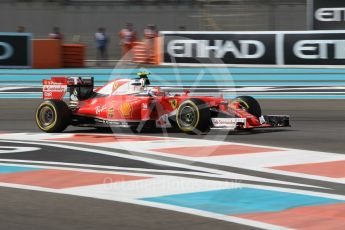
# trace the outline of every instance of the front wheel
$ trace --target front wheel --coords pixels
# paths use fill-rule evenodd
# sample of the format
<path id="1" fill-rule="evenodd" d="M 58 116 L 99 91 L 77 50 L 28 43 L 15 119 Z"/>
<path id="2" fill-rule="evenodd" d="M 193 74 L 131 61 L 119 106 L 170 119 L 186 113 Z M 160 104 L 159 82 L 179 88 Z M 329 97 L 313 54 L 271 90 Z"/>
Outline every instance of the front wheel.
<path id="1" fill-rule="evenodd" d="M 201 100 L 192 98 L 181 103 L 177 111 L 176 116 L 176 121 L 177 125 L 181 131 L 189 133 L 194 133 L 198 134 L 207 132 L 210 130 L 211 118 L 209 107 Z"/>
<path id="2" fill-rule="evenodd" d="M 250 96 L 239 96 L 234 99 L 235 102 L 239 102 L 244 109 L 249 113 L 253 115 L 258 118 L 262 115 L 262 113 L 260 105 L 258 101 L 254 98 Z"/>
<path id="3" fill-rule="evenodd" d="M 58 100 L 46 100 L 41 103 L 38 107 L 36 111 L 36 123 L 39 128 L 43 131 L 49 133 L 54 133 L 61 132 L 66 129 L 66 127 L 70 124 L 70 120 L 71 114 L 69 109 L 65 102 Z"/>

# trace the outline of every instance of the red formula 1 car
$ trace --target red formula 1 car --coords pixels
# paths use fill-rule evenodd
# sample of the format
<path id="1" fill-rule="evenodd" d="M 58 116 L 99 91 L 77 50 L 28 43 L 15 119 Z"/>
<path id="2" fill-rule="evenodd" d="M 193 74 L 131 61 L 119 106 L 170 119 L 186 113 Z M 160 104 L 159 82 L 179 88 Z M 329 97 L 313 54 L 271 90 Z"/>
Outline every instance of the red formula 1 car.
<path id="1" fill-rule="evenodd" d="M 137 79 L 118 79 L 110 82 L 102 87 L 94 89 L 94 82 L 92 77 L 53 77 L 49 80 L 43 80 L 43 101 L 38 107 L 36 113 L 36 122 L 39 128 L 46 132 L 62 132 L 68 125 L 87 127 L 128 127 L 137 132 L 147 128 L 177 128 L 183 132 L 194 133 L 204 133 L 212 129 L 220 129 L 237 130 L 270 127 L 284 127 L 289 126 L 289 116 L 281 115 L 262 115 L 260 105 L 254 98 L 247 96 L 241 96 L 229 101 L 222 97 L 200 96 L 191 96 L 187 90 L 182 94 L 173 94 L 158 87 L 150 87 L 150 82 L 146 73 L 140 73 Z M 64 97 L 69 91 L 69 98 Z"/>

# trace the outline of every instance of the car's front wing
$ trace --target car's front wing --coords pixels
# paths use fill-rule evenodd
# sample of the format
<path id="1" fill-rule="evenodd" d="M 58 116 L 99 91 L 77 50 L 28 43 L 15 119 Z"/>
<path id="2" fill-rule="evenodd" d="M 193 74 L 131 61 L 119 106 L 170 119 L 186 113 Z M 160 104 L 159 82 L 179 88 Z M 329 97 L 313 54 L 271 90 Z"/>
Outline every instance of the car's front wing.
<path id="1" fill-rule="evenodd" d="M 237 130 L 249 129 L 258 128 L 263 128 L 284 127 L 290 127 L 290 117 L 287 115 L 264 115 L 259 118 L 260 122 L 260 125 L 254 126 L 250 125 L 247 121 L 247 118 L 211 118 L 211 121 L 212 125 L 211 129 L 216 129 Z"/>

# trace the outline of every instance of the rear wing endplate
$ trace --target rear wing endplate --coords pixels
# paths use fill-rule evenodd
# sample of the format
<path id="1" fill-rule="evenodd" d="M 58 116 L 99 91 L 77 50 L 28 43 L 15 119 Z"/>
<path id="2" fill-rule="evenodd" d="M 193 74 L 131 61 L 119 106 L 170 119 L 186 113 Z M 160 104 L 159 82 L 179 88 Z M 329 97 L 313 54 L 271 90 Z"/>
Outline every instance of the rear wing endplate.
<path id="1" fill-rule="evenodd" d="M 85 88 L 92 92 L 94 85 L 94 81 L 93 77 L 76 77 L 58 76 L 54 76 L 49 80 L 45 79 L 42 81 L 43 87 L 43 99 L 46 100 L 52 99 L 59 100 L 63 100 L 67 92 L 73 93 L 74 95 L 78 97 L 78 99 L 83 99 Z"/>

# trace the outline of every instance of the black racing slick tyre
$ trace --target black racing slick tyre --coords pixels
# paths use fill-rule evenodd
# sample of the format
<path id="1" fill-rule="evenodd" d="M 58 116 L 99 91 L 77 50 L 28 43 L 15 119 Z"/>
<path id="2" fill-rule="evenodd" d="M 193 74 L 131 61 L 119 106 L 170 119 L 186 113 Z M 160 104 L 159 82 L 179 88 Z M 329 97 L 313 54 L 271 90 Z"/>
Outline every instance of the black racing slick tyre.
<path id="1" fill-rule="evenodd" d="M 38 107 L 36 111 L 36 123 L 39 128 L 40 129 L 45 132 L 50 133 L 58 133 L 64 131 L 66 128 L 70 123 L 71 113 L 66 103 L 62 101 L 58 100 L 46 100 L 41 103 Z"/>
<path id="2" fill-rule="evenodd" d="M 211 117 L 209 107 L 202 100 L 193 98 L 194 99 L 188 99 L 181 103 L 177 110 L 176 117 L 176 122 L 179 129 L 184 132 L 189 133 L 193 133 L 198 134 L 208 132 L 210 129 L 211 121 Z"/>
<path id="3" fill-rule="evenodd" d="M 262 113 L 260 105 L 258 101 L 252 97 L 250 96 L 239 96 L 234 99 L 234 101 L 239 102 L 246 111 L 258 118 L 263 115 L 262 114 Z"/>

